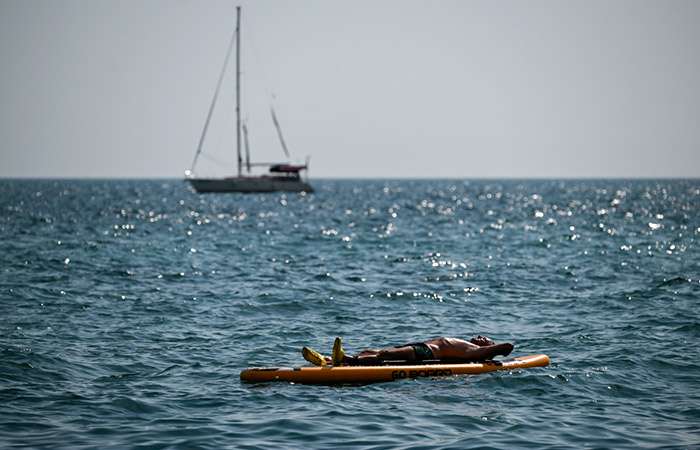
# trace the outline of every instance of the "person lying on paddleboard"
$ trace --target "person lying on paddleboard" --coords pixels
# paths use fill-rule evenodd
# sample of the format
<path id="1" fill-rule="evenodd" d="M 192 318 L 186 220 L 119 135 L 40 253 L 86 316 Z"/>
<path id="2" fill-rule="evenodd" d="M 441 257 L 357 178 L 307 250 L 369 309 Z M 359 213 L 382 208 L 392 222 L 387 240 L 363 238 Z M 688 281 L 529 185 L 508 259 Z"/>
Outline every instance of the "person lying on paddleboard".
<path id="1" fill-rule="evenodd" d="M 492 339 L 484 336 L 477 336 L 468 341 L 456 338 L 446 337 L 440 337 L 422 342 L 410 343 L 398 346 L 379 349 L 367 349 L 353 356 L 348 356 L 343 349 L 341 338 L 336 338 L 334 344 L 331 357 L 325 356 L 308 347 L 303 347 L 302 352 L 303 358 L 317 366 L 324 366 L 331 363 L 335 366 L 346 365 L 360 366 L 369 365 L 377 365 L 392 361 L 420 362 L 429 361 L 437 363 L 456 363 L 477 362 L 490 360 L 499 355 L 506 356 L 510 354 L 514 347 L 511 343 L 496 344 Z"/>

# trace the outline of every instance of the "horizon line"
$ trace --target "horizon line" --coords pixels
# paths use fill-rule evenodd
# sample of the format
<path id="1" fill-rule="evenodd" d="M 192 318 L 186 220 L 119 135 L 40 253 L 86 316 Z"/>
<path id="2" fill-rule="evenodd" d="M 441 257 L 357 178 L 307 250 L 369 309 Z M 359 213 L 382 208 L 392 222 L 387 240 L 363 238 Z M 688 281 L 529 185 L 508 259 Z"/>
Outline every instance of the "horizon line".
<path id="1" fill-rule="evenodd" d="M 489 181 L 508 180 L 515 181 L 519 180 L 526 181 L 531 180 L 552 181 L 579 180 L 583 181 L 604 180 L 685 180 L 689 181 L 694 180 L 700 181 L 700 175 L 692 176 L 596 176 L 583 175 L 583 176 L 485 176 L 476 177 L 466 176 L 462 177 L 450 176 L 439 177 L 419 176 L 355 176 L 321 177 L 311 179 L 307 182 L 320 181 L 375 181 L 384 180 L 407 181 L 436 181 L 440 180 L 463 181 Z M 51 181 L 55 180 L 74 181 L 126 181 L 130 180 L 177 181 L 187 181 L 185 177 L 152 176 L 152 177 L 142 176 L 87 176 L 0 176 L 0 180 L 6 180 L 29 181 L 34 180 Z"/>

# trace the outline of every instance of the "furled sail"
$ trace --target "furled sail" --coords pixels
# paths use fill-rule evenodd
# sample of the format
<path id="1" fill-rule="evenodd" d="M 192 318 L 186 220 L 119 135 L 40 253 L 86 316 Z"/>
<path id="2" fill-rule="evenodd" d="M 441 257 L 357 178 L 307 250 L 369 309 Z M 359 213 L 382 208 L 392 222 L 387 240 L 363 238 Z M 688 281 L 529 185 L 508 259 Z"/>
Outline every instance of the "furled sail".
<path id="1" fill-rule="evenodd" d="M 270 109 L 273 121 L 277 131 L 278 136 L 280 140 L 281 145 L 287 158 L 289 158 L 290 154 L 288 150 L 278 121 L 273 107 L 270 108 Z"/>

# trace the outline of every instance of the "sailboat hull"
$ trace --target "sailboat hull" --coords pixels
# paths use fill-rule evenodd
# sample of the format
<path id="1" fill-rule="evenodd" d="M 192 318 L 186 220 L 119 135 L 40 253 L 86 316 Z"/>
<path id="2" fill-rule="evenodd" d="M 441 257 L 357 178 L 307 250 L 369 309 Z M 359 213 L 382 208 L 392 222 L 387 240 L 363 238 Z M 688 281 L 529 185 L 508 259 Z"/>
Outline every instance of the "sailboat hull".
<path id="1" fill-rule="evenodd" d="M 313 192 L 313 188 L 307 183 L 299 179 L 282 177 L 233 177 L 229 178 L 191 178 L 187 180 L 197 193 L 253 193 L 276 192 Z"/>

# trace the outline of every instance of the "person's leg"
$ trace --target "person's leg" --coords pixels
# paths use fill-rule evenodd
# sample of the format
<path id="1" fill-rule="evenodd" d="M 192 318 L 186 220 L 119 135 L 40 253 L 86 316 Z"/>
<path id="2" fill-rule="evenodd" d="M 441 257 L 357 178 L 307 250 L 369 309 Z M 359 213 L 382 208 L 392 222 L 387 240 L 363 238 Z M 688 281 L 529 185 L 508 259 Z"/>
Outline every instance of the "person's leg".
<path id="1" fill-rule="evenodd" d="M 416 355 L 412 346 L 403 346 L 401 347 L 395 347 L 376 350 L 372 349 L 365 350 L 350 358 L 348 358 L 347 364 L 361 365 L 368 364 L 366 365 L 378 364 L 383 362 L 392 360 L 411 361 L 416 361 Z"/>
<path id="2" fill-rule="evenodd" d="M 330 358 L 306 346 L 302 348 L 302 355 L 304 359 L 308 361 L 317 366 L 325 366 L 329 363 Z"/>
<path id="3" fill-rule="evenodd" d="M 348 356 L 344 351 L 341 338 L 337 337 L 334 342 L 332 353 L 332 361 L 334 366 L 351 365 L 375 365 L 390 360 L 398 360 L 413 361 L 419 359 L 414 347 L 409 344 L 399 347 L 395 347 L 380 349 L 366 349 L 354 356 Z M 419 344 L 424 346 L 431 359 L 432 354 L 429 348 L 423 344 Z"/>
<path id="4" fill-rule="evenodd" d="M 332 361 L 334 366 L 339 366 L 344 364 L 347 357 L 344 350 L 342 345 L 342 341 L 340 337 L 336 337 L 333 347 L 332 352 Z"/>

